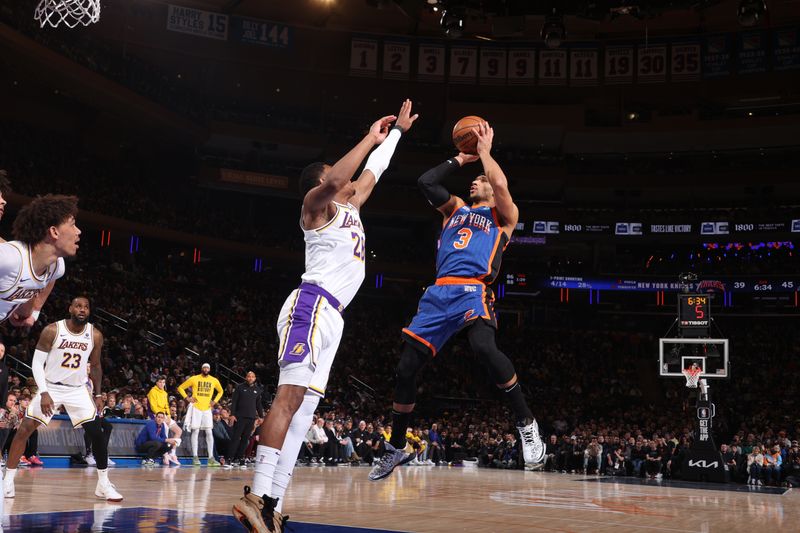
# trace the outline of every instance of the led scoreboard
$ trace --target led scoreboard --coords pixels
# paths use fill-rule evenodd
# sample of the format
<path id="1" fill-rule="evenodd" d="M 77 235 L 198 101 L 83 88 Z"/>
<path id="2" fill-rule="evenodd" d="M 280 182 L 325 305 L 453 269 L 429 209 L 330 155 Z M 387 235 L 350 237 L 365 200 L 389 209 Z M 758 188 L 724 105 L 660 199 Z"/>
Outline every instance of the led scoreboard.
<path id="1" fill-rule="evenodd" d="M 708 329 L 710 326 L 710 296 L 706 294 L 679 294 L 679 301 L 678 306 L 679 316 L 679 327 L 683 329 Z"/>

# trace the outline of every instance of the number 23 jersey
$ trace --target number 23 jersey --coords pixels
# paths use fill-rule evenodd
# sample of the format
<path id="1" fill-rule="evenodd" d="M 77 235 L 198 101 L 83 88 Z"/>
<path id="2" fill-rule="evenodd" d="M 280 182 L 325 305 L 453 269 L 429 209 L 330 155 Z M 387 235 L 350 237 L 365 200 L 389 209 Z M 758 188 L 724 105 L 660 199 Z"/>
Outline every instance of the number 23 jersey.
<path id="1" fill-rule="evenodd" d="M 60 383 L 65 385 L 76 386 L 84 385 L 87 381 L 88 371 L 88 360 L 94 346 L 93 325 L 88 322 L 80 333 L 74 333 L 69 330 L 64 319 L 56 323 L 57 327 L 56 337 L 46 359 L 45 370 L 45 378 L 50 383 Z"/>
<path id="2" fill-rule="evenodd" d="M 508 243 L 508 237 L 499 225 L 495 209 L 487 206 L 472 207 L 464 205 L 454 211 L 445 222 L 440 236 L 437 257 L 437 278 L 450 277 L 477 278 L 488 284 L 492 283 L 499 272 L 503 251 Z"/>

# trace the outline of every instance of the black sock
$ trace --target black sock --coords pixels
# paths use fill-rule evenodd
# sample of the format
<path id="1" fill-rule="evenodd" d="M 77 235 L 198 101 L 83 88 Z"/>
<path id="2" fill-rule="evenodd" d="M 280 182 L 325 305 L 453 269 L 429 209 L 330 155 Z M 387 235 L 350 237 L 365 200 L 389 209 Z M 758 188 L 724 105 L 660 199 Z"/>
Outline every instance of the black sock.
<path id="1" fill-rule="evenodd" d="M 392 434 L 390 440 L 390 444 L 396 448 L 401 449 L 405 448 L 407 440 L 406 437 L 406 429 L 408 428 L 412 418 L 412 412 L 402 413 L 392 410 Z"/>
<path id="2" fill-rule="evenodd" d="M 522 426 L 526 425 L 532 421 L 534 417 L 526 402 L 519 382 L 517 382 L 511 387 L 504 390 L 509 401 L 518 426 Z"/>

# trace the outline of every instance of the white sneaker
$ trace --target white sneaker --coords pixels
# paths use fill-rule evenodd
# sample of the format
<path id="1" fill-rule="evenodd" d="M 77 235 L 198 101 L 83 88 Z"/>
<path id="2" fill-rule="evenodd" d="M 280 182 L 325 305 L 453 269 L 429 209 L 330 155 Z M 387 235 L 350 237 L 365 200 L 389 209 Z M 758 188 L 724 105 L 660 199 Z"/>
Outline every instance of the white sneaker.
<path id="1" fill-rule="evenodd" d="M 7 481 L 3 483 L 4 498 L 15 498 L 15 486 L 13 481 Z"/>
<path id="2" fill-rule="evenodd" d="M 115 466 L 116 464 L 113 460 L 112 461 L 110 457 L 107 460 L 107 465 L 110 466 Z"/>
<path id="3" fill-rule="evenodd" d="M 545 447 L 539 434 L 538 425 L 535 419 L 531 419 L 530 423 L 522 427 L 518 426 L 517 428 L 520 434 L 522 442 L 524 463 L 528 465 L 538 464 L 543 462 L 545 457 Z"/>
<path id="4" fill-rule="evenodd" d="M 85 457 L 85 459 L 86 461 L 89 466 L 96 466 L 96 461 L 93 455 L 94 454 L 90 454 Z"/>
<path id="5" fill-rule="evenodd" d="M 105 483 L 98 481 L 95 493 L 97 498 L 102 499 L 111 502 L 120 502 L 123 500 L 123 496 L 117 491 L 113 483 L 109 481 Z"/>

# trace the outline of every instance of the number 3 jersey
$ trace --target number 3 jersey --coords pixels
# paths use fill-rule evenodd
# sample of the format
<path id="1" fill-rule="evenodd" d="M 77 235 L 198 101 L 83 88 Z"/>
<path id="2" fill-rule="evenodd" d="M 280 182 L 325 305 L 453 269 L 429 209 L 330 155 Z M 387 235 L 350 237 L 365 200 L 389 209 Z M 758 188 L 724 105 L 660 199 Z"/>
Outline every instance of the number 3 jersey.
<path id="1" fill-rule="evenodd" d="M 56 336 L 45 363 L 45 377 L 48 383 L 57 383 L 72 386 L 81 386 L 87 383 L 89 357 L 94 346 L 93 325 L 88 322 L 80 333 L 73 333 L 68 328 L 64 319 L 56 323 L 57 329 Z"/>
<path id="2" fill-rule="evenodd" d="M 330 221 L 320 228 L 308 230 L 303 228 L 305 244 L 305 272 L 302 276 L 302 281 L 316 285 L 324 289 L 337 299 L 344 308 L 352 301 L 365 277 L 365 235 L 358 211 L 352 204 L 345 205 L 334 202 L 337 212 Z"/>
<path id="3" fill-rule="evenodd" d="M 490 285 L 499 273 L 503 251 L 508 243 L 508 237 L 499 225 L 495 209 L 487 206 L 472 207 L 465 205 L 454 211 L 444 224 L 439 241 L 437 257 L 437 278 L 454 277 L 479 279 Z"/>

